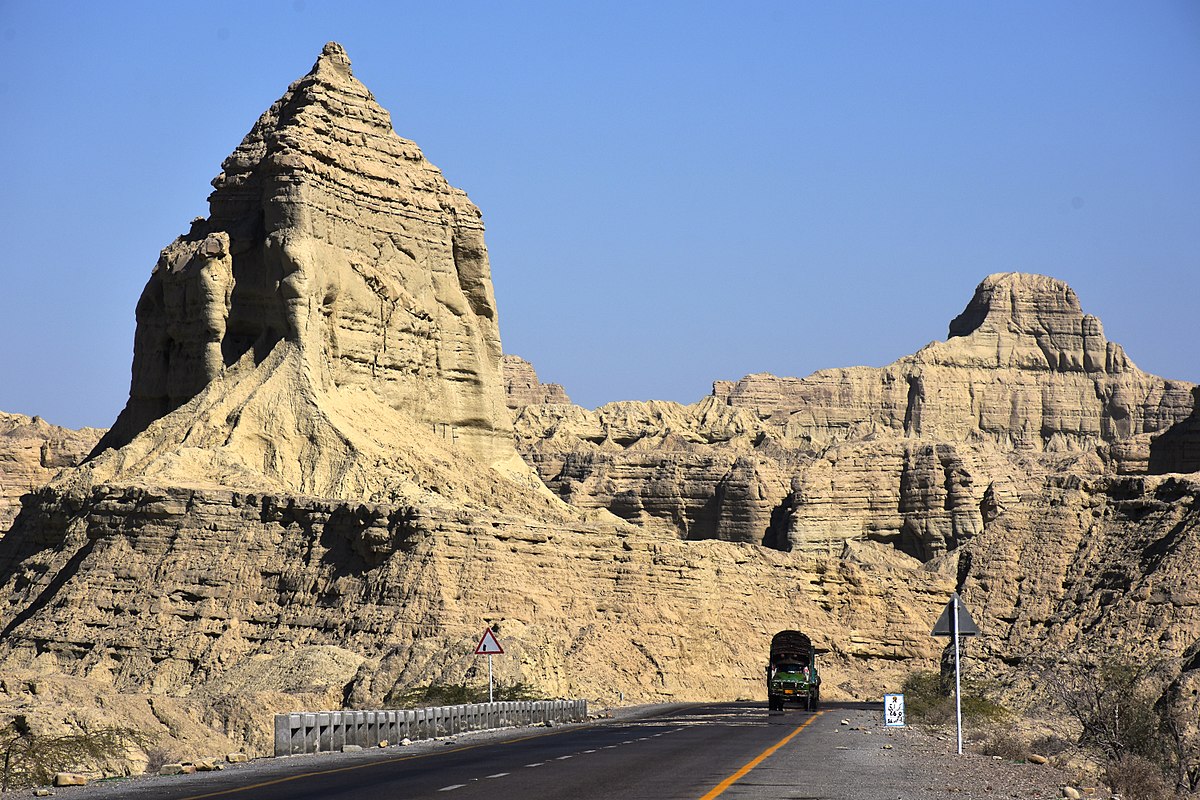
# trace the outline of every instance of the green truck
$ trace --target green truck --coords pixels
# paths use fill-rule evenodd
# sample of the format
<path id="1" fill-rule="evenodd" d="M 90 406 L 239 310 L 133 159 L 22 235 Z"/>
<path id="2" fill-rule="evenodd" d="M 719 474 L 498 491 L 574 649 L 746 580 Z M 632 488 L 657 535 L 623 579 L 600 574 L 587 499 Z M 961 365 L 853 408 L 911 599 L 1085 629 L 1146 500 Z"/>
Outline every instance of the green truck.
<path id="1" fill-rule="evenodd" d="M 766 669 L 769 706 L 770 711 L 783 711 L 787 703 L 802 704 L 807 711 L 814 711 L 818 707 L 820 692 L 820 677 L 817 670 L 815 651 L 808 636 L 798 631 L 786 630 L 776 633 L 771 642 L 769 661 Z"/>

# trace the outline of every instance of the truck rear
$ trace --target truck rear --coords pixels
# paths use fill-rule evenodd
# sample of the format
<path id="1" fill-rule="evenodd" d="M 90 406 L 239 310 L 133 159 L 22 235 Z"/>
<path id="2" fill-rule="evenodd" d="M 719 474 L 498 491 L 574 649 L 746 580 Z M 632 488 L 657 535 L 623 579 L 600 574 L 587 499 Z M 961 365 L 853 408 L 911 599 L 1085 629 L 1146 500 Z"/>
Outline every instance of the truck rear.
<path id="1" fill-rule="evenodd" d="M 767 670 L 767 680 L 769 707 L 772 711 L 783 710 L 787 703 L 802 704 L 807 711 L 816 710 L 819 702 L 820 677 L 817 670 L 815 651 L 808 636 L 801 632 L 792 630 L 784 630 L 776 634 L 772 639 Z"/>

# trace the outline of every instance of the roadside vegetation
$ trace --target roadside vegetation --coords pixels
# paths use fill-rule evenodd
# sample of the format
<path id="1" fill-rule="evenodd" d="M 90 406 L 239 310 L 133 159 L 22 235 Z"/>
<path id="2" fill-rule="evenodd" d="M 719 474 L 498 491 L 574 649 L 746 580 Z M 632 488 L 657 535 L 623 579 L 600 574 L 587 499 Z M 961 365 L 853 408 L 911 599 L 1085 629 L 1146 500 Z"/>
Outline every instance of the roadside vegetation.
<path id="1" fill-rule="evenodd" d="M 1057 665 L 1046 670 L 1045 683 L 1053 699 L 1071 716 L 1079 731 L 1078 744 L 1094 755 L 1103 766 L 1106 783 L 1126 800 L 1169 800 L 1200 789 L 1200 754 L 1187 743 L 1185 722 L 1175 716 L 1171 686 L 1164 693 L 1161 681 L 1155 679 L 1156 666 L 1113 659 L 1094 668 L 1077 665 Z"/>
<path id="2" fill-rule="evenodd" d="M 933 727 L 939 727 L 955 724 L 956 704 L 953 695 L 953 680 L 946 682 L 938 672 L 930 670 L 920 670 L 910 674 L 903 685 L 907 715 L 918 723 Z M 965 720 L 987 723 L 999 723 L 1009 717 L 1011 712 L 997 700 L 992 699 L 984 686 L 976 681 L 964 678 L 961 682 L 962 692 L 962 713 Z"/>
<path id="3" fill-rule="evenodd" d="M 133 730 L 114 727 L 105 727 L 69 735 L 50 735 L 35 733 L 30 727 L 25 717 L 19 715 L 9 719 L 0 731 L 0 757 L 3 761 L 0 776 L 0 792 L 51 784 L 58 772 L 95 770 L 104 761 L 123 759 L 130 748 L 146 746 L 145 737 Z"/>
<path id="4" fill-rule="evenodd" d="M 411 708 L 479 703 L 486 703 L 488 699 L 488 685 L 463 682 L 455 684 L 429 684 L 395 689 L 387 695 L 384 701 L 384 708 Z M 506 683 L 502 681 L 495 684 L 493 692 L 494 701 L 498 702 L 543 699 L 530 685 L 520 682 Z"/>
<path id="5" fill-rule="evenodd" d="M 1021 719 L 997 699 L 999 692 L 977 680 L 962 680 L 962 711 L 965 724 L 969 724 L 980 753 L 1022 762 L 1034 754 L 1051 758 L 1077 751 L 1096 763 L 1107 786 L 1125 800 L 1169 800 L 1200 791 L 1200 753 L 1186 741 L 1186 721 L 1174 718 L 1169 688 L 1165 694 L 1151 667 L 1112 660 L 1099 666 L 1060 663 L 1041 669 L 1040 680 L 1050 706 L 1070 721 L 1071 735 L 1030 738 L 1022 733 Z M 933 670 L 910 673 L 903 686 L 907 716 L 912 723 L 942 731 L 955 726 L 954 683 Z"/>

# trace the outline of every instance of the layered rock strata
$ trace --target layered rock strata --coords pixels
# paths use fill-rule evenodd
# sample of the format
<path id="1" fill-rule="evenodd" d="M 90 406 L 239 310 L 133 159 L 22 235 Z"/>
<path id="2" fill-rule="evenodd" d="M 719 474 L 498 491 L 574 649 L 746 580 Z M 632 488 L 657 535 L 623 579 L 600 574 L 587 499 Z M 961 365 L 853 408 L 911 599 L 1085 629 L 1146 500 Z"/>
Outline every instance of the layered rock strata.
<path id="1" fill-rule="evenodd" d="M 920 630 L 950 585 L 948 575 L 929 572 L 914 580 L 886 549 L 824 560 L 746 546 L 680 541 L 623 523 L 600 510 L 574 509 L 552 495 L 516 457 L 504 395 L 495 310 L 477 210 L 410 143 L 397 137 L 337 46 L 328 45 L 314 68 L 261 118 L 215 180 L 210 216 L 164 250 L 139 303 L 131 400 L 90 459 L 27 497 L 9 535 L 0 541 L 0 690 L 7 706 L 84 724 L 84 718 L 114 690 L 123 698 L 118 717 L 140 726 L 152 715 L 176 744 L 186 726 L 172 715 L 220 727 L 223 744 L 265 745 L 269 713 L 309 701 L 374 705 L 413 683 L 468 681 L 477 671 L 471 648 L 483 624 L 499 624 L 509 658 L 497 665 L 502 677 L 529 682 L 548 693 L 582 694 L 595 700 L 753 696 L 760 686 L 762 652 L 778 625 L 809 629 L 827 652 L 828 694 L 867 697 L 880 679 L 898 681 L 903 662 L 935 655 Z M 744 414 L 715 406 L 691 424 L 711 441 L 748 436 Z M 614 417 L 609 433 L 621 442 L 644 422 Z M 557 397 L 528 374 L 525 387 L 545 401 Z"/>
<path id="2" fill-rule="evenodd" d="M 19 510 L 21 496 L 43 486 L 61 469 L 77 465 L 89 453 L 103 433 L 101 429 L 87 428 L 75 430 L 49 424 L 40 418 L 0 412 L 0 536 L 8 529 Z"/>
<path id="3" fill-rule="evenodd" d="M 1099 320 L 1083 313 L 1075 293 L 1060 281 L 1042 276 L 1007 273 L 986 277 L 965 310 L 950 324 L 950 336 L 886 367 L 825 370 L 802 379 L 753 374 L 737 382 L 716 382 L 712 396 L 689 408 L 665 403 L 618 403 L 595 410 L 526 407 L 518 413 L 516 429 L 522 454 L 561 497 L 577 505 L 605 508 L 632 522 L 665 524 L 683 537 L 758 542 L 783 549 L 831 549 L 845 539 L 868 539 L 888 543 L 924 561 L 947 551 L 980 532 L 998 507 L 1040 489 L 1043 478 L 1065 470 L 1136 473 L 1148 470 L 1154 436 L 1160 463 L 1168 461 L 1166 442 L 1186 438 L 1184 422 L 1193 411 L 1192 384 L 1153 377 L 1137 369 L 1119 345 L 1106 341 Z M 1187 464 L 1176 454 L 1171 463 Z"/>
<path id="4" fill-rule="evenodd" d="M 209 215 L 164 250 L 139 301 L 130 401 L 96 451 L 125 446 L 154 423 L 187 404 L 212 405 L 213 389 L 237 370 L 240 385 L 256 367 L 287 374 L 282 390 L 299 399 L 338 395 L 355 404 L 365 397 L 382 411 L 393 410 L 489 462 L 512 460 L 511 429 L 505 405 L 497 315 L 480 213 L 461 190 L 451 187 L 415 144 L 394 134 L 389 116 L 352 73 L 344 50 L 331 42 L 309 74 L 294 83 L 260 119 L 214 178 Z M 278 435 L 298 425 L 334 454 L 329 474 L 297 482 L 281 474 L 281 488 L 337 494 L 354 491 L 338 474 L 351 469 L 358 436 L 352 421 L 323 419 L 318 407 L 278 426 Z M 222 423 L 235 437 L 256 438 L 262 424 L 244 419 L 246 397 Z M 268 444 L 243 443 L 271 474 L 282 470 Z"/>
<path id="5" fill-rule="evenodd" d="M 84 496 L 47 487 L 25 509 L 11 535 L 0 542 L 0 566 L 8 577 L 2 610 L 5 674 L 19 676 L 53 670 L 133 695 L 164 694 L 196 700 L 220 694 L 248 699 L 295 684 L 299 677 L 246 671 L 307 648 L 332 646 L 355 657 L 331 686 L 331 675 L 309 674 L 298 688 L 310 693 L 329 692 L 358 707 L 377 706 L 399 687 L 428 682 L 457 683 L 479 673 L 472 651 L 482 626 L 496 624 L 507 651 L 495 664 L 500 679 L 527 682 L 552 695 L 584 696 L 605 704 L 617 699 L 752 697 L 759 695 L 763 654 L 776 627 L 810 630 L 825 654 L 823 663 L 829 696 L 870 697 L 881 682 L 899 682 L 906 662 L 933 659 L 938 645 L 924 631 L 952 584 L 952 574 L 927 571 L 915 574 L 880 552 L 845 558 L 800 557 L 749 545 L 674 541 L 600 516 L 591 522 L 548 514 L 542 523 L 513 516 L 207 490 L 103 486 Z M 268 716 L 242 734 L 259 751 L 270 746 Z"/>
<path id="6" fill-rule="evenodd" d="M 961 593 L 982 630 L 967 662 L 972 675 L 1006 690 L 1007 703 L 1035 714 L 1055 705 L 1053 674 L 1089 675 L 1107 663 L 1141 671 L 1178 724 L 1185 752 L 1200 752 L 1200 680 L 1200 585 L 1196 580 L 1196 565 L 1200 559 L 1200 475 L 1082 477 L 1070 474 L 1048 477 L 1042 491 L 998 515 L 987 528 L 955 552 L 938 558 L 931 566 L 956 570 Z"/>
<path id="7" fill-rule="evenodd" d="M 541 383 L 532 364 L 518 356 L 505 354 L 502 362 L 507 405 L 510 409 L 515 410 L 528 405 L 569 404 L 570 401 L 563 387 L 555 383 Z"/>
<path id="8" fill-rule="evenodd" d="M 1090 451 L 1101 445 L 1162 431 L 1191 414 L 1191 383 L 1161 379 L 1138 370 L 1119 345 L 1106 341 L 1099 319 L 1083 313 L 1076 295 L 1065 283 L 1045 276 L 1005 273 L 989 276 L 979 285 L 965 311 L 950 323 L 950 338 L 930 345 L 881 369 L 853 368 L 821 371 L 802 379 L 753 374 L 735 383 L 717 382 L 713 394 L 733 407 L 747 408 L 788 436 L 822 447 L 870 435 L 890 434 L 952 442 L 984 440 L 1005 451 L 1056 452 Z M 1118 464 L 1122 471 L 1145 471 L 1144 463 Z"/>

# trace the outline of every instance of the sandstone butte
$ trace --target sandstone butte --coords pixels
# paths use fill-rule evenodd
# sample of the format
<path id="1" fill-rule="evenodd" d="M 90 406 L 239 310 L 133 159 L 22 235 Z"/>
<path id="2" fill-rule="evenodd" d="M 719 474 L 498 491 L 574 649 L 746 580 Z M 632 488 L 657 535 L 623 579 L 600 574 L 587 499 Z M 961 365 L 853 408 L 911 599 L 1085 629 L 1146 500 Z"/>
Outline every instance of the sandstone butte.
<path id="1" fill-rule="evenodd" d="M 333 43 L 259 120 L 214 178 L 209 215 L 164 249 L 139 301 L 129 403 L 109 431 L 70 432 L 10 414 L 0 419 L 4 528 L 0 546 L 0 708 L 51 732 L 104 722 L 138 727 L 176 757 L 269 748 L 272 712 L 379 706 L 405 686 L 480 679 L 472 649 L 484 625 L 496 625 L 507 652 L 494 663 L 501 679 L 599 702 L 763 697 L 762 672 L 769 637 L 782 627 L 807 630 L 821 648 L 826 697 L 872 699 L 898 688 L 909 670 L 936 665 L 943 645 L 929 629 L 955 588 L 982 626 L 967 668 L 1003 688 L 1017 709 L 1044 704 L 1038 669 L 1060 658 L 1085 670 L 1114 653 L 1155 663 L 1158 688 L 1195 731 L 1200 683 L 1200 538 L 1196 526 L 1200 437 L 1193 385 L 1142 373 L 1060 280 L 1014 273 L 987 276 L 942 340 L 882 368 L 832 369 L 798 379 L 752 374 L 694 404 L 617 402 L 591 411 L 571 404 L 561 386 L 540 384 L 531 364 L 503 354 L 480 211 L 402 137 Z"/>

